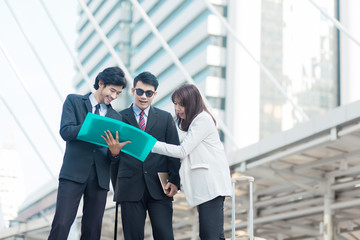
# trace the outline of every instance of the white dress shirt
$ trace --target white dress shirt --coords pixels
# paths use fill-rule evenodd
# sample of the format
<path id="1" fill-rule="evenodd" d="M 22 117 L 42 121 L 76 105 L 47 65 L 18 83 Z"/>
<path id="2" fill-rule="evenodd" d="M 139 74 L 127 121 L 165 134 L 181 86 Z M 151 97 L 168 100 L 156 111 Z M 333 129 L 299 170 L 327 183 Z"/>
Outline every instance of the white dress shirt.
<path id="1" fill-rule="evenodd" d="M 96 106 L 98 103 L 93 94 L 90 94 L 89 97 L 89 99 L 92 105 L 92 113 L 95 113 Z M 107 105 L 105 104 L 100 104 L 99 115 L 104 116 L 106 115 L 107 111 Z"/>
<path id="2" fill-rule="evenodd" d="M 138 123 L 139 123 L 140 114 L 142 110 L 139 108 L 134 104 L 132 105 L 135 117 Z M 144 115 L 143 115 L 145 122 L 145 127 L 147 123 L 147 120 L 149 112 L 150 106 L 144 110 Z"/>
<path id="3" fill-rule="evenodd" d="M 193 207 L 213 199 L 219 196 L 231 196 L 232 192 L 231 179 L 229 165 L 225 154 L 223 145 L 220 140 L 218 131 L 211 116 L 207 112 L 203 111 L 194 118 L 180 146 L 165 143 L 158 141 L 152 150 L 152 152 L 182 159 L 180 171 L 181 187 L 185 194 L 189 207 Z"/>

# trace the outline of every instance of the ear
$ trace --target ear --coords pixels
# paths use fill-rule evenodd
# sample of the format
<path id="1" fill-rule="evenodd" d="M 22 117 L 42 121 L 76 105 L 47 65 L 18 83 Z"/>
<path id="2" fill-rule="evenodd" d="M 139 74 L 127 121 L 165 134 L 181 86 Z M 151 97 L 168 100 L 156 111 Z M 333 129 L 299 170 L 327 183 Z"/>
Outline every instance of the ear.
<path id="1" fill-rule="evenodd" d="M 131 88 L 131 91 L 132 95 L 135 95 L 135 88 Z"/>
<path id="2" fill-rule="evenodd" d="M 157 91 L 155 91 L 153 95 L 153 97 L 155 97 L 157 93 Z"/>
<path id="3" fill-rule="evenodd" d="M 98 83 L 99 87 L 99 88 L 103 88 L 104 86 L 104 82 L 101 80 L 100 79 Z"/>

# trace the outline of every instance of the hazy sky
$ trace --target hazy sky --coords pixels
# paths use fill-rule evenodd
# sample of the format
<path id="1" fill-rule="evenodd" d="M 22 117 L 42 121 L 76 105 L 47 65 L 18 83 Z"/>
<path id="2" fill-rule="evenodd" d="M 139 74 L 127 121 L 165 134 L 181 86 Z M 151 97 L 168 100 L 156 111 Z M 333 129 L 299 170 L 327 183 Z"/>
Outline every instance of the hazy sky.
<path id="1" fill-rule="evenodd" d="M 11 6 L 23 28 L 39 55 L 64 99 L 67 94 L 74 92 L 71 81 L 75 73 L 73 61 L 48 18 L 39 0 L 5 0 L 0 2 L 0 42 L 6 50 L 18 71 L 25 87 L 30 94 L 46 120 L 60 147 L 64 150 L 65 144 L 59 135 L 60 118 L 62 109 L 62 103 L 32 51 L 22 34 L 11 13 L 6 2 Z M 11 67 L 2 51 L 0 51 L 0 60 L 1 80 L 0 95 L 11 109 L 40 153 L 51 169 L 52 173 L 57 178 L 62 161 L 63 153 L 49 133 L 32 102 Z M 25 196 L 41 188 L 51 180 L 51 176 L 45 168 L 38 156 L 6 107 L 4 103 L 0 101 L 0 150 L 9 147 L 18 151 L 23 168 L 25 189 Z M 72 50 L 75 48 L 77 14 L 78 4 L 75 0 L 47 1 L 43 0 Z M 11 159 L 0 159 L 0 161 L 11 161 Z"/>

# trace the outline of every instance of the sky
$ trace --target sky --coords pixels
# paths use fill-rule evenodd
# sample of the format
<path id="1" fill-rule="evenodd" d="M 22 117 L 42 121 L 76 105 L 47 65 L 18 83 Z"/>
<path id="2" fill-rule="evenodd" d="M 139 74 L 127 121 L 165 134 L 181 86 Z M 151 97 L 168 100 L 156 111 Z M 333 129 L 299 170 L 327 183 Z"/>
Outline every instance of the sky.
<path id="1" fill-rule="evenodd" d="M 4 53 L 0 49 L 0 66 L 1 78 L 0 97 L 6 102 L 0 101 L 0 151 L 9 148 L 18 152 L 23 172 L 25 197 L 41 189 L 51 181 L 57 181 L 65 147 L 65 143 L 59 135 L 59 128 L 63 102 L 67 94 L 75 92 L 72 85 L 72 79 L 75 74 L 75 68 L 71 57 L 52 24 L 39 0 L 5 0 L 0 2 L 0 42 L 19 74 L 19 78 L 14 72 Z M 54 20 L 71 49 L 75 53 L 76 26 L 78 15 L 78 2 L 73 0 L 49 1 L 43 1 Z M 35 49 L 61 96 L 59 97 L 42 67 L 22 33 L 7 5 L 11 7 L 29 40 Z M 35 149 L 41 154 L 42 158 L 47 164 L 51 172 L 46 169 Z M 0 161 L 14 161 L 14 159 L 4 159 Z M 31 140 L 31 145 L 26 136 Z"/>

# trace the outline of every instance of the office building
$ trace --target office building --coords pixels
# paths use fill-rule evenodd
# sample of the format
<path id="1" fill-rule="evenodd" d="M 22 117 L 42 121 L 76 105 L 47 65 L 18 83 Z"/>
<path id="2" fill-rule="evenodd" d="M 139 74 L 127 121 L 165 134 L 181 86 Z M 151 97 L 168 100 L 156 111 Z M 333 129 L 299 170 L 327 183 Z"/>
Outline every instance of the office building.
<path id="1" fill-rule="evenodd" d="M 177 86 L 188 81 L 182 69 L 177 66 L 174 60 L 174 55 L 180 61 L 186 71 L 200 88 L 210 104 L 214 113 L 231 136 L 227 138 L 220 131 L 229 151 L 248 145 L 273 134 L 288 129 L 305 120 L 270 79 L 252 57 L 259 61 L 274 78 L 293 101 L 310 118 L 319 115 L 339 105 L 338 57 L 336 28 L 314 7 L 308 2 L 300 2 L 285 0 L 227 1 L 223 0 L 201 1 L 155 1 L 151 0 L 139 1 L 139 4 L 161 35 L 161 40 L 138 9 L 129 1 L 93 1 L 86 3 L 96 20 L 132 76 L 144 71 L 150 71 L 158 77 L 160 84 L 154 104 L 169 111 L 173 111 L 169 95 Z M 101 69 L 117 63 L 83 11 L 79 7 L 80 19 L 77 25 L 79 36 L 76 46 L 79 53 L 79 59 L 92 80 Z M 74 78 L 74 83 L 79 92 L 88 91 L 80 72 Z M 335 17 L 336 3 L 332 1 L 322 1 L 319 6 L 328 10 Z M 229 23 L 235 35 L 230 32 L 212 10 L 208 8 L 207 3 L 211 3 L 217 13 L 224 17 Z M 117 102 L 117 108 L 127 107 L 130 102 L 129 96 L 125 94 Z M 301 18 L 305 10 L 308 17 Z M 171 52 L 167 51 L 166 44 L 171 48 Z M 241 41 L 243 45 L 238 44 L 236 37 Z"/>
<path id="2" fill-rule="evenodd" d="M 283 0 L 213 0 L 209 1 L 193 0 L 184 1 L 170 0 L 166 1 L 144 0 L 138 1 L 173 52 L 213 106 L 216 117 L 224 122 L 235 141 L 231 139 L 222 131 L 231 169 L 237 174 L 248 174 L 255 177 L 254 202 L 254 213 L 255 235 L 269 239 L 349 239 L 360 238 L 358 205 L 359 185 L 359 101 L 358 87 L 359 72 L 358 67 L 360 47 L 335 27 L 332 18 L 338 19 L 359 39 L 359 1 L 317 1 L 323 13 L 309 1 Z M 187 81 L 184 74 L 136 7 L 129 1 L 110 1 L 88 0 L 87 5 L 132 75 L 147 70 L 157 75 L 160 82 L 159 93 L 154 102 L 157 106 L 172 111 L 172 105 L 169 96 L 178 85 Z M 117 63 L 103 43 L 83 10 L 79 7 L 79 38 L 77 45 L 80 59 L 93 81 L 98 70 Z M 196 215 L 186 204 L 181 192 L 174 201 L 174 230 L 176 239 L 193 239 L 197 236 Z M 236 223 L 237 233 L 246 231 L 249 216 L 247 189 L 244 185 L 236 185 Z M 114 220 L 114 207 L 110 193 L 103 223 L 103 237 L 112 238 Z M 229 238 L 231 230 L 231 205 L 229 197 L 225 203 L 225 233 Z M 74 84 L 81 93 L 89 90 L 79 72 L 74 79 Z M 207 5 L 207 1 L 230 23 L 231 32 Z M 123 96 L 119 109 L 130 103 L 129 96 Z M 146 239 L 151 237 L 151 229 L 147 220 L 146 225 Z M 49 224 L 43 221 L 41 231 L 49 231 Z M 304 116 L 294 106 L 304 110 Z M 270 79 L 268 72 L 275 78 Z M 276 86 L 274 79 L 281 85 Z"/>
<path id="3" fill-rule="evenodd" d="M 217 116 L 224 119 L 225 100 L 226 46 L 225 28 L 221 26 L 220 22 L 208 9 L 202 1 L 189 1 L 175 0 L 173 1 L 141 1 L 141 6 L 159 31 L 176 56 L 181 62 L 192 78 L 200 87 L 213 107 Z M 179 85 L 186 82 L 184 74 L 175 64 L 171 56 L 153 33 L 147 22 L 142 18 L 139 12 L 127 1 L 88 1 L 88 6 L 94 16 L 132 75 L 132 77 L 143 71 L 149 71 L 156 75 L 160 83 L 157 96 L 153 103 L 157 106 L 172 111 L 172 105 L 169 97 L 172 91 Z M 79 38 L 77 42 L 77 49 L 79 53 L 79 59 L 84 66 L 91 79 L 103 68 L 116 64 L 115 60 L 107 50 L 100 38 L 95 32 L 94 26 L 88 21 L 83 11 L 80 11 L 80 20 L 78 24 Z M 81 93 L 88 90 L 80 73 L 75 76 L 74 84 Z M 215 1 L 220 4 L 215 6 L 220 13 L 226 14 L 226 6 L 225 1 Z M 129 103 L 129 98 L 123 97 L 117 102 L 122 102 L 122 107 Z"/>
<path id="4" fill-rule="evenodd" d="M 85 12 L 79 7 L 79 20 L 76 25 L 79 36 L 75 44 L 78 54 L 78 60 L 84 68 L 90 79 L 91 83 L 87 83 L 79 71 L 74 78 L 74 85 L 76 90 L 80 93 L 86 93 L 93 89 L 88 86 L 93 84 L 97 74 L 105 68 L 111 66 L 117 65 L 115 60 L 111 55 L 108 48 L 101 39 L 100 35 L 96 32 L 96 28 L 92 24 Z M 132 12 L 131 11 L 129 1 L 122 1 L 114 0 L 102 1 L 98 0 L 92 1 L 87 1 L 87 3 L 89 10 L 101 29 L 102 33 L 106 36 L 111 46 L 116 52 L 124 64 L 128 67 L 131 53 L 130 42 L 130 30 Z M 115 101 L 115 107 L 120 108 L 127 106 L 127 94 L 122 94 L 119 99 Z"/>
<path id="5" fill-rule="evenodd" d="M 3 222 L 2 227 L 0 224 L 0 228 L 9 227 L 10 221 L 16 219 L 20 206 L 24 200 L 24 189 L 23 174 L 20 160 L 16 150 L 12 148 L 11 144 L 4 144 L 0 150 L 0 212 L 1 210 L 0 217 L 3 219 L 0 219 L 0 223 Z"/>

